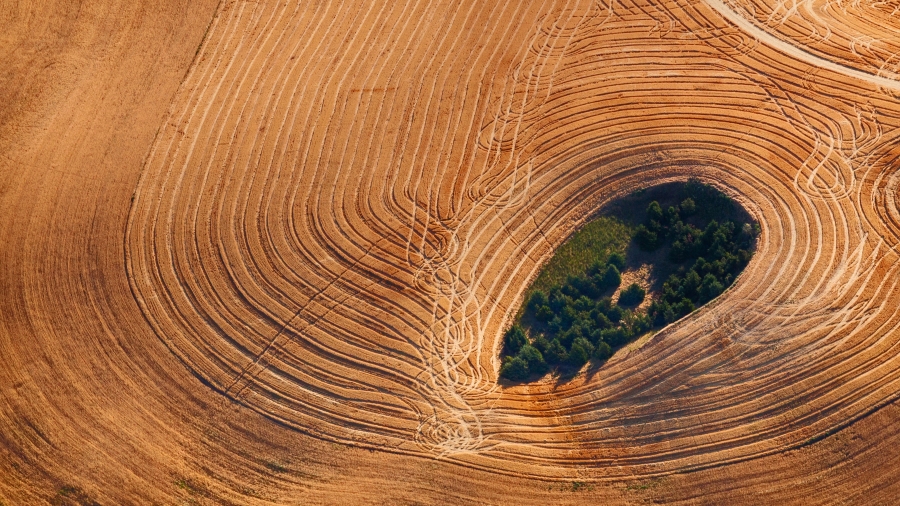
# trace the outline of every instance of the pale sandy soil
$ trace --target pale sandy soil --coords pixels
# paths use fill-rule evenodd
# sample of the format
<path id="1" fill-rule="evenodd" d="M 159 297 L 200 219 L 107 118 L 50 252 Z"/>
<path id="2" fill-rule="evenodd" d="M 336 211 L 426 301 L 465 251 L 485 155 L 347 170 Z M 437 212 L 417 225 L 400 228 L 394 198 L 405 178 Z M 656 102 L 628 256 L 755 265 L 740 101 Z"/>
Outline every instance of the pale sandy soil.
<path id="1" fill-rule="evenodd" d="M 140 5 L 106 1 L 0 2 L 0 496 L 1 504 L 625 504 L 894 503 L 900 467 L 900 318 L 899 103 L 893 65 L 900 19 L 880 6 L 833 2 L 771 19 L 787 5 L 748 1 L 270 2 L 164 0 Z M 499 338 L 541 263 L 600 205 L 642 186 L 696 176 L 735 196 L 762 225 L 758 253 L 736 284 L 710 305 L 597 371 L 568 382 L 503 388 L 497 384 Z"/>
<path id="2" fill-rule="evenodd" d="M 636 268 L 626 269 L 621 275 L 621 283 L 612 296 L 613 301 L 617 303 L 622 290 L 631 285 L 636 283 L 644 289 L 647 295 L 643 301 L 633 309 L 638 311 L 647 309 L 652 301 L 651 291 L 652 287 L 650 282 L 651 272 L 650 265 L 644 264 Z"/>

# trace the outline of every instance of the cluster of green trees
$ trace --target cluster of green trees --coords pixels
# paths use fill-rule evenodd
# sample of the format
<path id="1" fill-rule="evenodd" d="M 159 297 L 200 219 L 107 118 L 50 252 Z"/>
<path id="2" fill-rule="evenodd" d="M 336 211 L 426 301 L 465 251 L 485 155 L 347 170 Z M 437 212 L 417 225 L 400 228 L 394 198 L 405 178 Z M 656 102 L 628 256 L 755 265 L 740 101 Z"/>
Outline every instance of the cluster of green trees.
<path id="1" fill-rule="evenodd" d="M 622 290 L 617 305 L 612 302 L 611 296 L 621 283 L 621 271 L 625 265 L 625 258 L 619 253 L 613 253 L 606 262 L 596 262 L 585 274 L 569 276 L 565 283 L 552 287 L 549 292 L 535 291 L 527 303 L 524 317 L 528 331 L 536 338 L 529 340 L 524 326 L 517 323 L 506 333 L 504 350 L 507 357 L 501 369 L 501 376 L 514 381 L 521 381 L 532 375 L 542 375 L 552 368 L 579 368 L 592 359 L 599 361 L 607 360 L 614 350 L 651 328 L 652 322 L 646 313 L 635 311 L 633 307 L 641 303 L 646 295 L 643 288 L 635 283 Z"/>
<path id="2" fill-rule="evenodd" d="M 690 197 L 664 211 L 655 200 L 648 206 L 645 223 L 639 226 L 635 234 L 635 240 L 643 250 L 653 251 L 665 246 L 669 247 L 668 260 L 675 264 L 683 264 L 664 282 L 661 295 L 651 303 L 648 313 L 656 327 L 673 322 L 690 313 L 697 307 L 716 297 L 730 286 L 752 257 L 751 251 L 757 231 L 750 223 L 740 223 L 739 227 L 732 221 L 718 222 L 714 219 L 696 220 L 699 224 L 706 222 L 702 228 L 684 220 L 698 213 L 698 209 L 704 209 L 707 217 L 724 202 L 730 204 L 728 197 L 717 192 L 707 197 L 711 202 L 702 201 L 699 205 Z M 702 196 L 708 195 L 704 184 L 698 193 Z"/>
<path id="3" fill-rule="evenodd" d="M 636 228 L 633 239 L 641 249 L 649 252 L 668 247 L 667 260 L 678 267 L 663 285 L 661 292 L 645 312 L 636 309 L 647 296 L 641 285 L 633 284 L 621 290 L 617 302 L 613 304 L 611 296 L 619 287 L 626 260 L 621 253 L 612 253 L 604 262 L 596 262 L 584 273 L 569 276 L 564 283 L 554 285 L 546 292 L 538 290 L 532 293 L 520 318 L 505 334 L 503 363 L 500 376 L 514 382 L 541 376 L 553 369 L 576 370 L 591 360 L 602 362 L 609 358 L 615 350 L 651 329 L 677 320 L 724 291 L 749 261 L 757 230 L 749 223 L 736 223 L 726 219 L 736 214 L 731 200 L 710 186 L 690 180 L 682 189 L 685 198 L 677 205 L 663 209 L 656 200 L 647 205 L 644 222 Z M 713 217 L 726 217 L 720 224 Z"/>

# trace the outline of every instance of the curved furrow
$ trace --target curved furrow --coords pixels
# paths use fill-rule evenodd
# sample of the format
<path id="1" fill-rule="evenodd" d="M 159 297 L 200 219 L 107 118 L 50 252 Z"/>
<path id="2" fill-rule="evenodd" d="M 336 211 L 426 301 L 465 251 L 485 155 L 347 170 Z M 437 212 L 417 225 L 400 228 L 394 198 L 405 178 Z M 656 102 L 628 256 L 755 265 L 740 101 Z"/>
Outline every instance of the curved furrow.
<path id="1" fill-rule="evenodd" d="M 833 3 L 823 10 L 741 7 L 773 37 L 787 37 L 838 63 L 820 68 L 735 26 L 706 4 L 679 1 L 598 3 L 548 0 L 542 3 L 444 5 L 426 2 L 344 6 L 224 5 L 151 153 L 133 205 L 126 246 L 134 291 L 155 332 L 188 368 L 226 396 L 276 421 L 323 438 L 416 455 L 437 455 L 474 468 L 548 478 L 577 467 L 585 478 L 665 474 L 771 455 L 856 421 L 897 396 L 897 256 L 898 228 L 894 98 L 876 83 L 839 70 L 850 58 L 839 50 L 851 28 L 832 24 Z M 540 266 L 567 237 L 606 203 L 642 187 L 696 176 L 728 193 L 757 219 L 762 230 L 755 258 L 730 290 L 689 317 L 660 331 L 639 349 L 622 351 L 601 368 L 559 384 L 553 379 L 515 387 L 496 384 L 500 338 Z"/>

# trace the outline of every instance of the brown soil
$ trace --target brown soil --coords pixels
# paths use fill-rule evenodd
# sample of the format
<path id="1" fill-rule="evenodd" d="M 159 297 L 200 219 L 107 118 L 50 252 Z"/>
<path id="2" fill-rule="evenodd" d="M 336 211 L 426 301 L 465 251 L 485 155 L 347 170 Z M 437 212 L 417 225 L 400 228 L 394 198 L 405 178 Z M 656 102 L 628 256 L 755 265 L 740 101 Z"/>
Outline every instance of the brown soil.
<path id="1" fill-rule="evenodd" d="M 893 503 L 900 466 L 900 331 L 899 88 L 889 73 L 900 31 L 897 15 L 851 3 L 817 17 L 799 13 L 776 25 L 760 18 L 785 6 L 748 1 L 504 2 L 267 2 L 166 0 L 150 3 L 104 1 L 1 2 L 0 7 L 0 374 L 0 500 L 4 504 L 520 504 L 639 503 L 726 504 Z M 604 204 L 635 189 L 694 176 L 737 198 L 762 227 L 758 252 L 727 294 L 608 365 L 571 381 L 501 388 L 496 383 L 500 338 L 532 277 L 557 246 Z M 862 57 L 857 31 L 872 37 Z"/>

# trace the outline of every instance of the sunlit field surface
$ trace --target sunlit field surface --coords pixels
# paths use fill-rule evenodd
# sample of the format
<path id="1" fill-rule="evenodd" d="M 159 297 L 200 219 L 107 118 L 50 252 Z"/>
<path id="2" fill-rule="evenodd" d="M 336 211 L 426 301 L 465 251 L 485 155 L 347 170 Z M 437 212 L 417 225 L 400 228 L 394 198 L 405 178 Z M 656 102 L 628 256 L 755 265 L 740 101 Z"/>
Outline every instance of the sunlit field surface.
<path id="1" fill-rule="evenodd" d="M 889 504 L 897 497 L 900 465 L 900 209 L 900 11 L 891 2 L 765 2 L 756 0 L 277 2 L 163 0 L 159 2 L 0 2 L 0 305 L 0 501 L 4 504 L 548 504 L 612 503 Z M 742 206 L 759 227 L 752 259 L 734 283 L 708 304 L 590 372 L 520 384 L 498 382 L 503 338 L 545 262 L 604 205 L 641 189 L 690 178 L 712 185 Z"/>

